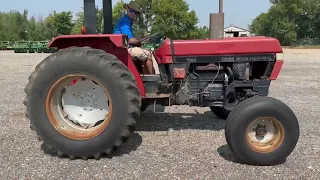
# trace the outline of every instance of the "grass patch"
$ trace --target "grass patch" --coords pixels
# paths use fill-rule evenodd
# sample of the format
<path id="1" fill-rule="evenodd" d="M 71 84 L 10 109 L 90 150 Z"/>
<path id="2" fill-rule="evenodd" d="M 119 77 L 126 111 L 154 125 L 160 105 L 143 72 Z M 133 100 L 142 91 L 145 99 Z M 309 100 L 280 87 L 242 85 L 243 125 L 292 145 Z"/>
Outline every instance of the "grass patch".
<path id="1" fill-rule="evenodd" d="M 313 45 L 309 46 L 282 46 L 282 48 L 291 49 L 320 49 L 320 45 Z"/>

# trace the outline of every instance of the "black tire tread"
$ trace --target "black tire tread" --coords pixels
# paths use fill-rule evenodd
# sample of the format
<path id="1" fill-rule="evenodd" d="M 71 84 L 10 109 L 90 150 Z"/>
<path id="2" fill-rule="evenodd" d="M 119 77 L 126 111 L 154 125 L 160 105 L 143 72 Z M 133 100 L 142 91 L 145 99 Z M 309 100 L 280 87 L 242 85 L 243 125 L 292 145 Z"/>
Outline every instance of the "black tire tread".
<path id="1" fill-rule="evenodd" d="M 225 128 L 225 137 L 229 146 L 232 151 L 236 154 L 240 155 L 239 152 L 244 152 L 241 150 L 237 149 L 237 153 L 233 150 L 235 150 L 232 144 L 231 145 L 231 140 L 229 136 L 231 134 L 230 129 L 236 130 L 235 129 L 239 128 L 239 124 L 240 122 L 234 117 L 237 116 L 248 106 L 254 107 L 253 103 L 260 101 L 263 102 L 271 102 L 283 108 L 283 109 L 280 110 L 287 112 L 283 114 L 285 114 L 289 116 L 291 116 L 290 120 L 291 126 L 296 127 L 297 127 L 295 134 L 292 136 L 288 136 L 286 137 L 291 137 L 298 138 L 299 136 L 299 124 L 297 119 L 293 111 L 285 104 L 281 101 L 277 99 L 270 97 L 263 97 L 259 96 L 257 97 L 253 97 L 241 102 L 238 106 L 236 106 L 230 114 L 227 120 Z M 258 165 L 275 165 L 284 162 L 286 157 L 291 153 L 287 151 L 284 155 L 285 156 L 280 158 L 280 159 L 269 161 L 269 159 L 259 160 L 258 161 L 251 159 L 251 157 L 245 160 L 245 158 L 241 156 L 240 160 L 247 164 Z M 291 146 L 296 144 L 297 143 L 297 139 L 291 139 L 292 143 Z"/>
<path id="2" fill-rule="evenodd" d="M 259 97 L 255 96 L 257 97 L 252 97 L 240 102 L 230 113 L 227 119 L 226 118 L 225 131 L 225 138 L 229 147 L 232 152 L 233 150 L 233 148 L 230 142 L 229 132 L 229 128 L 228 128 L 231 122 L 230 119 L 233 119 L 233 115 L 234 116 L 239 114 L 234 113 L 238 110 L 237 109 L 241 108 L 251 102 L 257 100 L 259 100 Z"/>
<path id="3" fill-rule="evenodd" d="M 128 105 L 129 109 L 128 113 L 128 117 L 126 128 L 122 131 L 121 135 L 111 149 L 106 149 L 102 152 L 97 153 L 91 155 L 96 159 L 100 159 L 101 155 L 105 153 L 110 155 L 116 149 L 124 143 L 125 143 L 129 136 L 134 131 L 134 127 L 136 123 L 136 120 L 140 115 L 141 99 L 139 89 L 138 89 L 133 76 L 126 66 L 115 56 L 111 54 L 106 53 L 105 51 L 88 47 L 71 47 L 64 49 L 62 49 L 52 54 L 47 57 L 41 62 L 36 66 L 34 72 L 28 77 L 29 81 L 24 90 L 26 94 L 23 104 L 27 107 L 25 114 L 28 119 L 29 119 L 30 112 L 28 110 L 30 98 L 29 94 L 30 94 L 33 88 L 35 88 L 34 79 L 42 75 L 37 72 L 45 66 L 47 62 L 51 61 L 55 61 L 57 56 L 63 56 L 67 54 L 67 53 L 71 53 L 75 56 L 83 56 L 84 54 L 89 57 L 87 59 L 91 61 L 96 60 L 92 63 L 98 63 L 102 66 L 108 66 L 104 68 L 109 70 L 118 77 L 120 83 L 126 91 L 128 98 Z M 39 141 L 44 141 L 42 137 L 37 129 L 33 124 L 30 118 L 30 129 L 36 132 Z M 67 154 L 56 148 L 59 157 L 63 157 L 65 154 L 71 160 L 77 158 L 71 154 Z M 86 159 L 91 158 L 88 156 L 83 156 L 79 158 Z M 107 62 L 104 58 L 108 59 Z M 65 58 L 64 61 L 68 61 Z"/>

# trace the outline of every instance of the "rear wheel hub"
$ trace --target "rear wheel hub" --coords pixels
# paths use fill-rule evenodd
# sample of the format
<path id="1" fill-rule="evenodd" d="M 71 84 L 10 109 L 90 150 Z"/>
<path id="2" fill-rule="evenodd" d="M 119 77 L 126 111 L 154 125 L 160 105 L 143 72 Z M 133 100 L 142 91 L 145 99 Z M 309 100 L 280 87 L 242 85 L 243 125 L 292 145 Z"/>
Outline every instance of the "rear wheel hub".
<path id="1" fill-rule="evenodd" d="M 69 75 L 62 78 L 57 81 L 50 90 L 47 97 L 47 104 L 46 104 L 48 116 L 51 123 L 61 134 L 73 139 L 87 139 L 96 136 L 104 130 L 108 126 L 111 116 L 112 108 L 109 96 L 104 87 L 100 86 L 97 80 L 86 75 Z"/>
<path id="2" fill-rule="evenodd" d="M 100 121 L 103 121 L 108 114 L 109 109 L 108 104 L 108 100 L 107 96 L 102 88 L 91 80 L 89 79 L 81 79 L 83 80 L 76 81 L 76 83 L 70 86 L 66 87 L 64 92 L 62 96 L 62 106 L 63 110 L 67 115 L 68 119 L 72 121 L 81 125 L 82 127 L 87 128 L 93 127 L 95 125 Z"/>

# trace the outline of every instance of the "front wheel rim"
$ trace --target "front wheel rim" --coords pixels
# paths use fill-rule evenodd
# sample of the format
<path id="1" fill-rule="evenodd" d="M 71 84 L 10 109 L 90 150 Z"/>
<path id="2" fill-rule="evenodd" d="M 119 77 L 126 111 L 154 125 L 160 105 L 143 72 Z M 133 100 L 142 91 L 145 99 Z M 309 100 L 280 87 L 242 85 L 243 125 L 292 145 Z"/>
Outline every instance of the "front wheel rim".
<path id="1" fill-rule="evenodd" d="M 46 98 L 46 111 L 50 122 L 57 131 L 66 137 L 77 140 L 86 140 L 97 136 L 109 125 L 112 114 L 112 101 L 107 91 L 96 78 L 94 78 L 88 75 L 80 74 L 73 74 L 64 76 L 55 82 L 51 87 Z"/>
<path id="2" fill-rule="evenodd" d="M 273 151 L 276 149 L 283 143 L 285 134 L 284 128 L 280 122 L 274 118 L 268 117 L 262 117 L 254 120 L 248 127 L 246 131 L 246 141 L 250 148 L 257 152 L 262 153 L 268 153 Z"/>

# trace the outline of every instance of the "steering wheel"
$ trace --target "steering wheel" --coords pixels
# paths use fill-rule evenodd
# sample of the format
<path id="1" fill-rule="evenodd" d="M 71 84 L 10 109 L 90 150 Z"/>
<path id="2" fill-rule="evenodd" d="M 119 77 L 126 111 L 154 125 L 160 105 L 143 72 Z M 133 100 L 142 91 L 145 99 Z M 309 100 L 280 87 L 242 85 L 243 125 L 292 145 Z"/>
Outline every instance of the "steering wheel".
<path id="1" fill-rule="evenodd" d="M 154 49 L 156 49 L 163 44 L 163 43 L 166 38 L 163 33 L 159 32 L 157 33 L 155 33 L 141 39 L 140 42 L 140 46 L 138 47 L 144 47 L 142 48 L 148 49 L 152 51 L 154 51 Z"/>
<path id="2" fill-rule="evenodd" d="M 157 33 L 155 33 L 141 39 L 140 42 L 142 43 L 147 40 L 152 38 L 153 37 L 160 35 L 162 34 L 159 32 Z"/>

